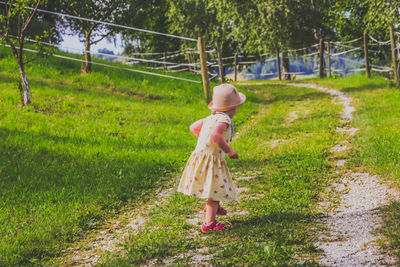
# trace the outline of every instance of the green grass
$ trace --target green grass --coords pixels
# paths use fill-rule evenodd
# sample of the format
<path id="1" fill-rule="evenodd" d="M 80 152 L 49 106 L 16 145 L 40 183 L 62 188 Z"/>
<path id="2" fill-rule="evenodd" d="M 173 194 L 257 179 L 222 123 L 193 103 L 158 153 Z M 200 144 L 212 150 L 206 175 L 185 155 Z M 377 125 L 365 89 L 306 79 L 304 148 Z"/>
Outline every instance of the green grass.
<path id="1" fill-rule="evenodd" d="M 193 144 L 194 139 L 187 129 L 190 123 L 209 114 L 203 95 L 202 86 L 198 84 L 155 77 L 96 66 L 91 75 L 79 75 L 80 63 L 71 62 L 56 58 L 40 59 L 29 65 L 26 70 L 30 84 L 33 105 L 22 108 L 15 78 L 18 70 L 9 50 L 0 47 L 0 249 L 0 265 L 19 265 L 42 264 L 52 257 L 59 256 L 65 248 L 82 238 L 86 232 L 94 229 L 106 219 L 122 211 L 128 206 L 134 206 L 142 198 L 152 194 L 155 188 L 171 179 L 171 175 L 182 168 Z M 251 93 L 246 93 L 249 100 L 238 117 L 238 125 L 257 110 L 258 97 Z M 178 76 L 198 80 L 198 76 L 186 72 Z"/>
<path id="2" fill-rule="evenodd" d="M 353 104 L 356 109 L 354 116 L 353 127 L 360 128 L 360 132 L 354 138 L 353 143 L 356 148 L 350 162 L 350 167 L 359 168 L 376 173 L 388 178 L 398 186 L 400 186 L 400 132 L 399 128 L 400 124 L 400 105 L 400 93 L 398 88 L 391 87 L 391 84 L 381 77 L 376 77 L 369 80 L 362 76 L 354 76 L 341 79 L 329 79 L 312 81 L 324 86 L 338 89 L 347 93 L 353 98 Z"/>
<path id="3" fill-rule="evenodd" d="M 18 69 L 9 49 L 0 48 L 0 265 L 37 265 L 53 263 L 54 258 L 62 255 L 64 249 L 77 243 L 106 220 L 151 198 L 157 188 L 167 183 L 180 173 L 196 142 L 188 129 L 189 124 L 210 114 L 202 94 L 202 85 L 94 66 L 92 75 L 79 75 L 80 63 L 53 58 L 37 60 L 27 67 L 33 104 L 22 108 L 15 79 Z M 238 86 L 247 96 L 247 101 L 233 120 L 241 135 L 232 145 L 241 158 L 237 161 L 229 160 L 229 166 L 237 175 L 251 171 L 261 171 L 257 178 L 238 183 L 249 188 L 241 202 L 228 205 L 228 210 L 245 209 L 250 214 L 232 216 L 225 219 L 233 228 L 225 233 L 216 233 L 205 239 L 199 238 L 198 229 L 187 222 L 203 205 L 202 201 L 179 194 L 173 194 L 164 205 L 155 207 L 148 216 L 148 222 L 139 234 L 132 234 L 124 245 L 125 255 L 104 255 L 104 265 L 131 265 L 143 263 L 152 258 L 161 259 L 193 249 L 208 247 L 215 256 L 211 263 L 222 266 L 239 265 L 266 265 L 271 266 L 316 265 L 311 259 L 317 252 L 314 245 L 315 204 L 320 193 L 332 179 L 329 150 L 340 137 L 334 132 L 339 124 L 339 106 L 332 104 L 328 95 L 311 89 L 271 85 Z M 361 129 L 352 142 L 355 148 L 347 167 L 379 174 L 396 185 L 400 186 L 400 169 L 399 92 L 384 79 L 377 77 L 367 81 L 362 75 L 339 79 L 312 79 L 306 81 L 346 91 L 353 98 L 356 109 L 353 125 Z M 397 202 L 384 209 L 386 227 L 382 230 L 389 239 L 384 245 L 400 257 L 399 211 Z M 293 111 L 299 111 L 299 119 L 289 124 L 285 119 Z M 268 142 L 277 139 L 289 140 L 273 149 Z M 190 256 L 175 260 L 177 265 L 190 264 Z M 201 79 L 189 73 L 172 75 L 197 80 Z M 245 89 L 256 89 L 260 96 Z"/>
<path id="4" fill-rule="evenodd" d="M 359 128 L 360 130 L 352 142 L 355 148 L 347 167 L 380 175 L 387 183 L 392 185 L 399 189 L 400 185 L 400 95 L 399 88 L 393 87 L 392 83 L 381 77 L 374 77 L 369 80 L 362 76 L 353 76 L 341 79 L 334 79 L 312 80 L 311 82 L 341 90 L 348 93 L 353 99 L 353 104 L 356 109 L 354 116 L 353 127 Z M 385 223 L 385 227 L 381 230 L 388 239 L 382 242 L 384 249 L 393 251 L 399 260 L 400 258 L 400 228 L 399 221 L 400 215 L 399 202 L 395 202 L 381 210 Z"/>
<path id="5" fill-rule="evenodd" d="M 329 150 L 339 138 L 334 129 L 339 125 L 339 107 L 331 102 L 329 95 L 310 89 L 281 86 L 250 86 L 262 94 L 264 103 L 262 112 L 249 118 L 239 131 L 243 131 L 238 139 L 234 141 L 233 147 L 239 154 L 240 160 L 229 160 L 228 164 L 235 176 L 244 175 L 248 172 L 261 171 L 255 179 L 239 182 L 239 186 L 249 188 L 240 202 L 231 204 L 222 204 L 228 207 L 228 212 L 239 210 L 247 210 L 250 214 L 230 216 L 221 220 L 233 226 L 228 232 L 210 233 L 206 239 L 203 234 L 199 233 L 200 225 L 194 226 L 187 222 L 203 207 L 204 201 L 174 193 L 165 205 L 158 207 L 149 214 L 148 223 L 138 234 L 133 233 L 124 245 L 125 251 L 116 255 L 109 255 L 103 259 L 104 266 L 127 266 L 143 264 L 150 259 L 157 259 L 160 264 L 163 258 L 196 249 L 209 248 L 208 254 L 214 254 L 211 263 L 217 266 L 283 266 L 304 265 L 311 266 L 318 265 L 312 260 L 306 260 L 317 253 L 314 243 L 316 237 L 312 228 L 318 215 L 314 209 L 320 193 L 332 178 L 330 174 L 331 164 L 329 160 Z M 175 265 L 190 265 L 191 255 L 175 259 Z M 286 122 L 287 115 L 293 111 L 299 111 L 299 119 L 291 123 Z M 271 150 L 269 142 L 276 139 L 289 140 Z M 238 116 L 244 111 L 239 109 Z"/>

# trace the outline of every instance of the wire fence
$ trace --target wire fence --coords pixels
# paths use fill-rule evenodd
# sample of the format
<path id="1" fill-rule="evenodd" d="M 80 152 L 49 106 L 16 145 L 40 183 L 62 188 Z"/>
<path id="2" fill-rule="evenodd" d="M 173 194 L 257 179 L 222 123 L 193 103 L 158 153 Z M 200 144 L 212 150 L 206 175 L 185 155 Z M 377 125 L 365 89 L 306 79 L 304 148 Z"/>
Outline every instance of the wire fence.
<path id="1" fill-rule="evenodd" d="M 322 49 L 320 43 L 297 49 L 284 50 L 277 54 L 268 53 L 257 55 L 249 55 L 241 53 L 221 57 L 213 46 L 208 46 L 205 52 L 207 56 L 208 78 L 214 79 L 222 75 L 232 80 L 270 79 L 278 77 L 283 66 L 283 74 L 299 77 L 318 76 L 322 72 L 328 75 L 337 75 L 344 76 L 367 71 L 365 59 L 364 36 L 348 41 L 341 41 L 323 42 Z M 177 77 L 171 74 L 182 72 L 191 72 L 201 74 L 200 49 L 196 46 L 174 51 L 150 52 L 134 52 L 127 54 L 110 54 L 103 51 L 86 51 L 80 48 L 63 46 L 63 48 L 78 54 L 89 53 L 95 57 L 124 64 L 127 67 L 118 67 L 119 69 L 178 80 L 199 83 L 199 81 Z M 394 74 L 392 62 L 391 40 L 382 41 L 369 34 L 367 44 L 369 60 L 368 70 L 389 76 Z M 162 33 L 114 23 L 75 16 L 38 8 L 37 13 L 45 13 L 63 18 L 68 18 L 122 29 L 143 32 L 186 41 L 193 43 L 199 41 L 192 38 L 171 34 Z M 67 60 L 79 61 L 88 63 L 85 59 L 79 60 L 75 58 L 54 54 L 53 56 Z M 118 68 L 114 65 L 96 62 L 92 60 L 90 64 Z M 45 46 L 60 47 L 53 43 L 40 42 Z M 145 71 L 134 69 L 139 66 L 148 68 L 150 71 Z M 218 62 L 218 57 L 220 57 L 223 69 L 221 71 Z M 399 54 L 400 45 L 396 44 L 396 53 Z M 35 40 L 25 39 L 32 43 L 39 43 Z M 37 51 L 27 49 L 28 52 L 37 53 Z M 400 36 L 400 33 L 395 32 L 396 37 Z M 7 4 L 0 0 L 0 4 Z M 287 57 L 286 63 L 283 57 Z M 158 73 L 163 70 L 166 73 Z M 151 69 L 157 70 L 152 73 Z"/>
<path id="2" fill-rule="evenodd" d="M 283 57 L 286 52 L 289 60 L 289 70 L 285 74 L 294 75 L 298 77 L 320 76 L 320 65 L 321 49 L 320 44 L 315 44 L 308 47 L 283 51 L 279 53 L 279 58 L 273 54 L 259 56 L 255 61 L 242 61 L 239 57 L 236 59 L 240 74 L 240 79 L 246 80 L 257 79 L 270 79 L 278 77 L 278 59 L 281 67 L 283 64 Z M 343 76 L 366 72 L 366 67 L 364 45 L 364 38 L 360 37 L 349 41 L 324 42 L 323 59 L 323 70 L 326 75 L 336 75 Z M 369 70 L 388 76 L 393 76 L 393 71 L 391 52 L 391 40 L 384 41 L 380 41 L 370 35 L 367 43 L 369 58 Z M 224 65 L 227 69 L 227 76 L 233 79 L 234 68 L 230 67 L 234 64 L 235 56 L 225 57 Z M 399 53 L 400 45 L 396 42 L 397 56 Z M 400 36 L 397 32 L 396 36 Z"/>
<path id="3" fill-rule="evenodd" d="M 196 47 L 191 47 L 181 50 L 175 51 L 149 52 L 139 53 L 135 52 L 128 55 L 109 54 L 99 51 L 89 51 L 76 47 L 63 46 L 63 49 L 76 54 L 80 54 L 89 53 L 95 57 L 109 61 L 118 62 L 127 66 L 125 67 L 119 67 L 119 69 L 150 75 L 196 83 L 202 83 L 195 80 L 183 78 L 151 71 L 151 69 L 162 69 L 171 73 L 195 70 L 201 67 L 199 62 L 184 62 L 185 58 L 199 54 Z M 63 18 L 69 18 L 77 20 L 84 21 L 94 24 L 99 24 L 123 30 L 129 30 L 143 32 L 171 38 L 175 38 L 191 42 L 199 41 L 193 38 L 142 29 L 118 24 L 105 21 L 96 20 L 42 9 L 37 9 L 35 14 L 45 13 Z M 73 57 L 64 56 L 57 54 L 50 55 L 56 57 L 66 60 L 78 61 L 84 63 L 89 63 L 93 65 L 99 65 L 111 68 L 117 68 L 114 64 L 101 63 L 91 60 L 77 59 Z M 38 43 L 45 46 L 60 48 L 60 46 L 56 44 L 25 38 L 25 41 L 32 43 Z M 135 66 L 148 67 L 149 71 L 138 70 L 133 68 Z M 25 48 L 24 51 L 31 53 L 37 53 L 40 51 Z M 6 5 L 10 4 L 0 0 L 0 4 Z M 216 50 L 210 49 L 206 53 L 212 53 Z M 19 37 L 16 36 L 8 36 L 15 39 Z M 35 8 L 26 7 L 31 10 Z M 214 75 L 209 73 L 211 77 Z M 207 63 L 210 65 L 213 63 Z"/>

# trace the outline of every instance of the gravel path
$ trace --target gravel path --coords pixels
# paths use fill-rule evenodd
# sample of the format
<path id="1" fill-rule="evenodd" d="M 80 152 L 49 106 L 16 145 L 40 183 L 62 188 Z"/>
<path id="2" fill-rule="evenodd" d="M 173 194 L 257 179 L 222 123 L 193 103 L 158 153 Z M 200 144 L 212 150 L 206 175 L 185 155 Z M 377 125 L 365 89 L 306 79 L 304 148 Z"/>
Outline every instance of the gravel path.
<path id="1" fill-rule="evenodd" d="M 391 256 L 382 254 L 376 242 L 383 237 L 373 233 L 382 226 L 382 221 L 379 215 L 379 209 L 384 206 L 389 204 L 390 200 L 400 200 L 400 193 L 380 182 L 383 180 L 377 176 L 373 176 L 368 173 L 358 173 L 341 171 L 345 164 L 345 160 L 339 158 L 336 162 L 337 172 L 342 175 L 341 180 L 337 183 L 330 186 L 327 190 L 334 190 L 340 193 L 340 203 L 338 207 L 330 211 L 321 221 L 329 230 L 329 234 L 323 233 L 319 233 L 319 240 L 316 245 L 324 252 L 324 256 L 320 260 L 320 264 L 326 266 L 396 266 L 396 259 Z M 348 148 L 349 143 L 347 139 L 357 133 L 358 129 L 349 127 L 353 118 L 352 113 L 356 110 L 351 105 L 352 99 L 342 92 L 331 89 L 309 84 L 288 84 L 292 86 L 313 88 L 323 92 L 329 93 L 333 98 L 334 102 L 343 106 L 343 110 L 341 116 L 341 121 L 345 126 L 337 129 L 338 132 L 346 134 L 345 138 L 331 149 L 332 153 L 346 151 Z M 330 205 L 329 199 L 326 203 L 321 203 L 321 207 L 326 207 Z"/>

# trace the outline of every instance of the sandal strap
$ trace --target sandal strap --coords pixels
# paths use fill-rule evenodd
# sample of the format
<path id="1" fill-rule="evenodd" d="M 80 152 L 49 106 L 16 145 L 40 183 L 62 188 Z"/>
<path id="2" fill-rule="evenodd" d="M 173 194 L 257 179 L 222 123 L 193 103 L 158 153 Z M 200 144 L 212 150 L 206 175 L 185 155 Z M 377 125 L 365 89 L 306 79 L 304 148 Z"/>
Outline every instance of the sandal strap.
<path id="1" fill-rule="evenodd" d="M 228 228 L 224 225 L 218 222 L 215 222 L 217 223 L 213 226 L 213 230 L 217 231 L 222 230 L 224 230 Z"/>
<path id="2" fill-rule="evenodd" d="M 208 225 L 204 223 L 202 227 L 203 232 L 210 231 L 218 231 L 227 230 L 228 228 L 228 227 L 216 221 L 213 221 L 212 223 Z"/>

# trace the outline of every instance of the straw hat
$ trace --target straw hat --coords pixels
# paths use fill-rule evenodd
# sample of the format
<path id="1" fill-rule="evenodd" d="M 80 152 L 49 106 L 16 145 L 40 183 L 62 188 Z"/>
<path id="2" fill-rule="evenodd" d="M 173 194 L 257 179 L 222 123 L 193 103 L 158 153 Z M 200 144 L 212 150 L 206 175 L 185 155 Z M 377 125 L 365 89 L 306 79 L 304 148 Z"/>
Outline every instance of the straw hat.
<path id="1" fill-rule="evenodd" d="M 213 88 L 213 99 L 209 105 L 208 106 L 209 109 L 215 111 L 226 111 L 231 110 L 241 105 L 245 102 L 246 98 L 246 96 L 238 91 L 233 85 L 229 84 L 222 84 Z"/>

